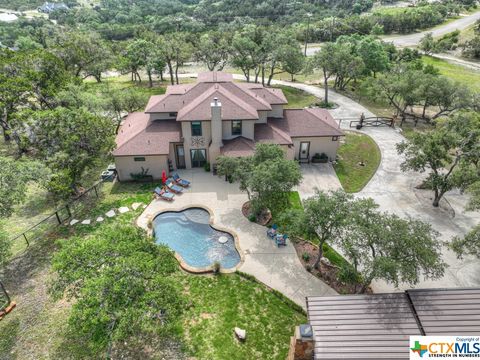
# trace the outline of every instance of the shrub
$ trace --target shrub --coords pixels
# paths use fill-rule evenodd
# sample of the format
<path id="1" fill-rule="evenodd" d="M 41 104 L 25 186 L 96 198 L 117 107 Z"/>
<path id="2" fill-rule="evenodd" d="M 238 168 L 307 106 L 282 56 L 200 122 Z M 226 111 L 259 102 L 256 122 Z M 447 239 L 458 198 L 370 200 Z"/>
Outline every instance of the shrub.
<path id="1" fill-rule="evenodd" d="M 204 168 L 206 172 L 210 172 L 211 170 L 211 166 L 209 162 L 206 162 L 204 166 Z"/>
<path id="2" fill-rule="evenodd" d="M 310 258 L 310 254 L 309 254 L 306 252 L 305 251 L 302 255 L 302 257 L 305 262 L 309 262 Z"/>
<path id="3" fill-rule="evenodd" d="M 306 269 L 309 273 L 310 272 L 312 271 L 312 266 L 310 265 L 306 265 Z"/>
<path id="4" fill-rule="evenodd" d="M 348 284 L 353 284 L 358 283 L 359 279 L 358 273 L 355 270 L 352 266 L 348 265 L 345 265 L 340 268 L 340 270 L 338 274 L 338 279 L 342 282 Z"/>
<path id="5" fill-rule="evenodd" d="M 220 262 L 216 261 L 213 263 L 213 267 L 212 269 L 214 274 L 219 274 L 220 272 L 221 266 Z"/>
<path id="6" fill-rule="evenodd" d="M 256 220 L 256 215 L 253 213 L 252 213 L 248 216 L 248 220 L 252 222 L 255 222 Z"/>

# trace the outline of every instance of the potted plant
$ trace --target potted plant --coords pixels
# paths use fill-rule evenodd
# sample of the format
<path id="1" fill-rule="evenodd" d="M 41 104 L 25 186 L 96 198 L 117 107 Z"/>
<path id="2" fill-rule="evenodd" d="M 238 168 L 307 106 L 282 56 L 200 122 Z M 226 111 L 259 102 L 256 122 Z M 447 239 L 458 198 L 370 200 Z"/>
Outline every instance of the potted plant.
<path id="1" fill-rule="evenodd" d="M 328 156 L 324 153 L 318 154 L 320 153 L 316 153 L 312 158 L 312 163 L 327 163 L 328 161 Z"/>

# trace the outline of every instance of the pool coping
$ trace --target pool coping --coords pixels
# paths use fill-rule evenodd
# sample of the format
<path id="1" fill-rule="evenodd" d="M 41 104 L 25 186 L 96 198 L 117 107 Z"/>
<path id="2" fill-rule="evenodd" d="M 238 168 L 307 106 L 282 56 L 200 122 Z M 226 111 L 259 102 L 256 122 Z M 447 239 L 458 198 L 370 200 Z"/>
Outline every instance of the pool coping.
<path id="1" fill-rule="evenodd" d="M 235 273 L 243 264 L 245 260 L 244 254 L 240 246 L 240 242 L 236 232 L 221 225 L 215 225 L 215 216 L 213 210 L 204 205 L 194 204 L 190 204 L 179 208 L 172 208 L 161 210 L 150 215 L 152 221 L 158 216 L 164 213 L 171 212 L 181 212 L 193 208 L 199 208 L 209 212 L 209 224 L 213 229 L 231 234 L 234 239 L 234 244 L 236 249 L 240 256 L 240 260 L 236 266 L 231 268 L 225 269 L 221 267 L 219 272 L 224 274 Z M 201 268 L 191 266 L 186 263 L 181 255 L 172 250 L 176 259 L 185 271 L 196 274 L 212 273 L 214 272 L 213 265 Z M 150 236 L 154 235 L 153 227 L 147 230 Z"/>

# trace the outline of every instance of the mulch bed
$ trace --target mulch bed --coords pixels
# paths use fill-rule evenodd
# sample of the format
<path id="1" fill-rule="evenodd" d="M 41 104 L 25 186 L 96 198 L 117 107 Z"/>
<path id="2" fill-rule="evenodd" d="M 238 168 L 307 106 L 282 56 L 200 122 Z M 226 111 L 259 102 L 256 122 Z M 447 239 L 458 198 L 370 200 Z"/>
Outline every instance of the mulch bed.
<path id="1" fill-rule="evenodd" d="M 271 212 L 268 210 L 263 210 L 260 215 L 257 216 L 254 222 L 260 225 L 265 226 L 271 221 L 272 217 Z M 252 209 L 250 201 L 247 202 L 242 205 L 242 212 L 245 217 L 250 220 L 250 217 L 252 213 Z"/>
<path id="2" fill-rule="evenodd" d="M 358 293 L 360 289 L 360 285 L 342 283 L 342 282 L 338 280 L 338 273 L 340 269 L 336 266 L 320 261 L 320 271 L 313 267 L 318 255 L 318 247 L 308 241 L 302 240 L 298 241 L 292 242 L 300 260 L 305 269 L 317 277 L 321 279 L 340 294 L 353 294 Z M 305 261 L 304 256 L 305 253 L 309 255 L 308 261 Z M 371 289 L 369 288 L 366 293 L 372 293 Z"/>

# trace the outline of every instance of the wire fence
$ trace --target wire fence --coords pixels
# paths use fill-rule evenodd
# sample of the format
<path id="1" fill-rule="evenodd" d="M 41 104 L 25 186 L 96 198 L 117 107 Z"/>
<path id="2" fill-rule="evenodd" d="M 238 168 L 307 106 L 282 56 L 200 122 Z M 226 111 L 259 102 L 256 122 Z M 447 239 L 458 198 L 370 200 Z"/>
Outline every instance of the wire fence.
<path id="1" fill-rule="evenodd" d="M 52 213 L 36 224 L 32 226 L 25 231 L 15 236 L 11 241 L 12 242 L 24 241 L 25 246 L 24 251 L 28 248 L 32 242 L 44 236 L 54 228 L 64 223 L 75 215 L 80 213 L 90 206 L 95 204 L 98 199 L 103 195 L 102 192 L 105 182 L 114 181 L 115 175 L 109 177 L 99 181 L 74 199 L 58 208 L 55 212 Z"/>
<path id="2" fill-rule="evenodd" d="M 98 199 L 102 197 L 105 183 L 113 181 L 116 175 L 115 174 L 97 182 L 74 199 L 58 208 L 52 213 L 40 221 L 23 232 L 10 239 L 15 250 L 13 260 L 20 256 L 36 241 L 52 232 L 58 226 L 64 224 L 78 214 L 95 205 Z M 10 303 L 10 299 L 0 280 L 0 314 Z"/>

